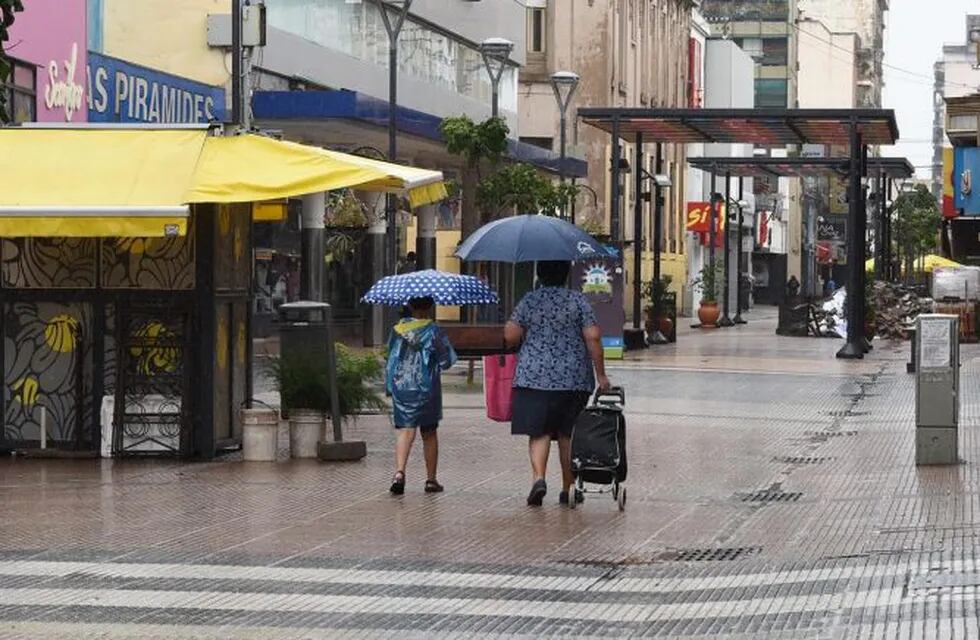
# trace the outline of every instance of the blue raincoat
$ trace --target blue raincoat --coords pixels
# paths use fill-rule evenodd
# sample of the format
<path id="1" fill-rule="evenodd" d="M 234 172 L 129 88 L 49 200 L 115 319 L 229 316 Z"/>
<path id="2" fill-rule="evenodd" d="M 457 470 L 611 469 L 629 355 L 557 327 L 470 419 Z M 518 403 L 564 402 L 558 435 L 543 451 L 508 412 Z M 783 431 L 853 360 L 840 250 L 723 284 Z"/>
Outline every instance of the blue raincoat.
<path id="1" fill-rule="evenodd" d="M 456 362 L 457 356 L 445 333 L 433 321 L 407 318 L 400 321 L 394 328 L 388 343 L 388 357 L 386 369 L 386 387 L 393 400 L 394 424 L 398 427 L 419 427 L 437 424 L 442 418 L 441 371 L 448 369 Z"/>

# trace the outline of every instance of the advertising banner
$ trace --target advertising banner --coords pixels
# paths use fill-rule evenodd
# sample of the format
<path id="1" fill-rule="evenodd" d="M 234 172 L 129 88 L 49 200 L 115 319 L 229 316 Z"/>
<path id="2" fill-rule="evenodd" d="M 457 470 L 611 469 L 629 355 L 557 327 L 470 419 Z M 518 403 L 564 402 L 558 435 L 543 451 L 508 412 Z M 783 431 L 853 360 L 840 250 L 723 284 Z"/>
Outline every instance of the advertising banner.
<path id="1" fill-rule="evenodd" d="M 586 296 L 594 310 L 601 330 L 603 347 L 607 358 L 622 359 L 624 351 L 623 329 L 626 321 L 624 306 L 624 278 L 621 253 L 611 248 L 609 257 L 591 261 L 574 263 L 571 278 L 571 288 L 579 290 Z"/>

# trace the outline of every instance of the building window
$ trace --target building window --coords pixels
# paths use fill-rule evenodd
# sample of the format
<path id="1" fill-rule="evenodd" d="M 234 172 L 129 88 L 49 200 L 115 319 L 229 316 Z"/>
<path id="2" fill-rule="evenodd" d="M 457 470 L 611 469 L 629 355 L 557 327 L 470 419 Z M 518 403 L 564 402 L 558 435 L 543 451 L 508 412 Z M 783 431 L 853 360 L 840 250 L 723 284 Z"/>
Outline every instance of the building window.
<path id="1" fill-rule="evenodd" d="M 767 38 L 762 41 L 762 55 L 761 64 L 765 66 L 786 66 L 788 63 L 788 41 L 784 38 Z"/>
<path id="2" fill-rule="evenodd" d="M 527 49 L 528 53 L 545 53 L 547 44 L 546 37 L 546 9 L 538 7 L 528 8 L 528 20 Z"/>
<path id="3" fill-rule="evenodd" d="M 755 79 L 755 107 L 770 107 L 787 108 L 788 96 L 787 80 L 783 79 Z"/>
<path id="4" fill-rule="evenodd" d="M 7 82 L 0 85 L 0 91 L 4 92 L 6 99 L 8 114 L 11 118 L 12 123 L 33 122 L 36 118 L 36 67 L 31 64 L 25 63 L 15 59 L 10 59 L 12 70 Z"/>

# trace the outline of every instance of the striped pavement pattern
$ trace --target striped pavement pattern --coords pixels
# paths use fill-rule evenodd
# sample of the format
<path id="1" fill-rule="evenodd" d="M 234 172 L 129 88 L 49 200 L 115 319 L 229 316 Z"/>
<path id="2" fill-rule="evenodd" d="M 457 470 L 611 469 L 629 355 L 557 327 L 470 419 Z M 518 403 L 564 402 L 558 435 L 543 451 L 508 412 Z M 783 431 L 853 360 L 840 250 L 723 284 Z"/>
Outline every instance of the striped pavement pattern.
<path id="1" fill-rule="evenodd" d="M 739 568 L 737 572 L 695 577 L 654 575 L 654 568 L 619 569 L 613 574 L 588 568 L 561 567 L 562 571 L 508 571 L 506 566 L 463 570 L 450 566 L 426 570 L 159 563 L 85 562 L 18 559 L 0 561 L 0 637 L 57 637 L 65 625 L 77 625 L 73 637 L 83 637 L 87 628 L 96 637 L 153 637 L 161 624 L 179 638 L 183 628 L 191 638 L 222 630 L 229 637 L 246 637 L 263 629 L 279 629 L 278 637 L 319 637 L 325 631 L 381 637 L 385 634 L 428 633 L 424 637 L 471 637 L 478 634 L 506 637 L 781 637 L 891 637 L 885 631 L 906 633 L 905 637 L 978 637 L 976 562 L 961 560 L 933 563 L 930 570 L 963 576 L 952 590 L 916 589 L 908 564 L 856 563 L 778 570 Z M 933 636 L 930 631 L 948 626 L 963 629 L 962 635 Z"/>

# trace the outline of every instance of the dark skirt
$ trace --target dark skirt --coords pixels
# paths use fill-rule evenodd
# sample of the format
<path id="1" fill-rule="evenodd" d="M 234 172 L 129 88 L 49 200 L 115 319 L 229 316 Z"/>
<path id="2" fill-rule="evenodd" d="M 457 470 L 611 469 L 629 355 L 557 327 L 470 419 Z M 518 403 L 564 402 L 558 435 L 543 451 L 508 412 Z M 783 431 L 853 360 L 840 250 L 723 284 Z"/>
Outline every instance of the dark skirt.
<path id="1" fill-rule="evenodd" d="M 571 436 L 575 422 L 587 404 L 590 397 L 589 392 L 570 390 L 540 390 L 516 387 L 513 391 L 512 406 L 512 435 L 521 435 L 535 437 L 549 435 L 554 439 Z"/>

